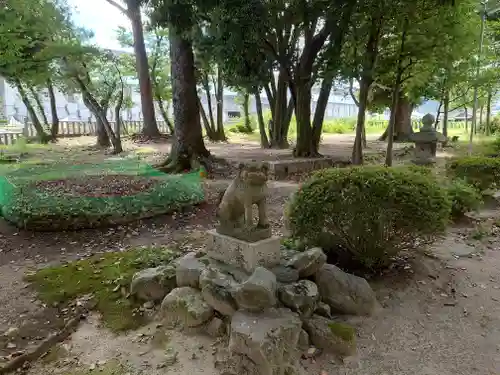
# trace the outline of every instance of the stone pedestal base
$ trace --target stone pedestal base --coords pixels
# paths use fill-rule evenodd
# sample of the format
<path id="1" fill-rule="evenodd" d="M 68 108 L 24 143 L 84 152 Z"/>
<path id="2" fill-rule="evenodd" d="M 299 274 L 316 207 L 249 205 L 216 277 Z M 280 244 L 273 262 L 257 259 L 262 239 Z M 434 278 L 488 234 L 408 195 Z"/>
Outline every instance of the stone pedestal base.
<path id="1" fill-rule="evenodd" d="M 207 255 L 216 260 L 242 268 L 251 273 L 257 266 L 262 266 L 266 268 L 271 268 L 279 264 L 280 258 L 280 237 L 275 236 L 255 242 L 249 242 L 241 240 L 218 233 L 215 229 L 206 232 L 208 237 L 207 242 Z"/>

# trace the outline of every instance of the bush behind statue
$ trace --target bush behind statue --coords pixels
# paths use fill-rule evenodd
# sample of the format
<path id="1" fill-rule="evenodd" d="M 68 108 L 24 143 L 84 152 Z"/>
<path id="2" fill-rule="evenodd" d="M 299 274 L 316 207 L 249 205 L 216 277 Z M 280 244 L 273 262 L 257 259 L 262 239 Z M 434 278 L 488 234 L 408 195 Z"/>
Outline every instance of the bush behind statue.
<path id="1" fill-rule="evenodd" d="M 436 182 L 435 178 L 416 168 L 368 166 L 363 167 L 323 170 L 314 174 L 295 195 L 287 208 L 288 222 L 292 236 L 308 244 L 322 247 L 328 254 L 330 261 L 338 262 L 341 266 L 352 270 L 359 268 L 377 269 L 387 266 L 398 252 L 404 248 L 414 247 L 417 239 L 434 235 L 445 228 L 450 215 L 451 203 L 445 190 Z"/>
<path id="2" fill-rule="evenodd" d="M 496 158 L 481 156 L 469 156 L 450 160 L 447 163 L 446 167 L 448 176 L 465 180 L 468 183 L 483 191 L 495 187 L 500 184 L 500 159 Z"/>
<path id="3" fill-rule="evenodd" d="M 453 219 L 457 219 L 464 216 L 465 213 L 478 210 L 483 203 L 483 200 L 480 192 L 475 187 L 460 179 L 454 179 L 446 187 L 448 196 L 449 196 L 452 206 L 451 214 Z"/>

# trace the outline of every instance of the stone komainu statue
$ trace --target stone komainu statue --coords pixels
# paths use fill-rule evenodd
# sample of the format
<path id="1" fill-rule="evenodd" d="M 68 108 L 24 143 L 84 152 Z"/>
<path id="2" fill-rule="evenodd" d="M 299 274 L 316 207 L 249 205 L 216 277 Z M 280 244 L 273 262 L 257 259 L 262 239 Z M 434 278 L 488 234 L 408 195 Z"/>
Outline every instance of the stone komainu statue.
<path id="1" fill-rule="evenodd" d="M 248 164 L 240 164 L 237 176 L 223 194 L 219 204 L 217 215 L 220 223 L 216 232 L 251 242 L 271 237 L 271 231 L 267 215 L 267 211 L 266 200 L 268 192 L 267 184 L 269 167 L 267 163 L 262 163 L 252 162 Z M 258 223 L 254 226 L 253 219 L 253 207 L 255 204 L 258 208 Z"/>

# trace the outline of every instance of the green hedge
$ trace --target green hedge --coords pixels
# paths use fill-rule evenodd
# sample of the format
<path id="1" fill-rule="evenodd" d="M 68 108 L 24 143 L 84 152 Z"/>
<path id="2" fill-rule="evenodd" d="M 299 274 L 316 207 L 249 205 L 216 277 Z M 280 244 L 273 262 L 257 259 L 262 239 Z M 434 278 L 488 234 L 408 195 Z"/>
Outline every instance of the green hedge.
<path id="1" fill-rule="evenodd" d="M 363 167 L 321 170 L 304 183 L 287 207 L 287 222 L 293 237 L 309 245 L 320 246 L 326 251 L 330 259 L 339 263 L 345 268 L 354 269 L 359 267 L 373 269 L 385 267 L 401 249 L 414 247 L 418 238 L 431 236 L 445 229 L 450 216 L 451 203 L 446 192 L 435 179 L 422 168 L 417 168 L 368 166 Z"/>
<path id="2" fill-rule="evenodd" d="M 457 179 L 448 183 L 446 187 L 447 193 L 452 204 L 452 209 L 451 213 L 453 220 L 462 217 L 465 213 L 478 210 L 483 203 L 482 197 L 479 191 L 473 186 L 463 180 Z"/>
<path id="3" fill-rule="evenodd" d="M 457 178 L 465 180 L 468 183 L 483 191 L 488 189 L 497 187 L 500 183 L 500 158 L 496 158 L 481 156 L 472 156 L 468 157 L 459 158 L 448 161 L 446 166 L 448 175 L 453 178 Z"/>
<path id="4" fill-rule="evenodd" d="M 204 200 L 204 192 L 199 172 L 181 175 L 169 175 L 159 172 L 148 166 L 135 162 L 119 161 L 100 165 L 67 166 L 55 165 L 22 168 L 0 177 L 0 202 L 1 212 L 5 219 L 19 227 L 32 230 L 69 230 L 121 224 L 170 212 L 188 206 L 200 203 Z M 39 182 L 68 180 L 81 180 L 83 184 L 86 178 L 111 174 L 118 180 L 123 176 L 129 180 L 140 179 L 154 181 L 145 190 L 129 195 L 121 195 L 119 191 L 114 195 L 96 197 L 58 192 L 39 186 Z"/>

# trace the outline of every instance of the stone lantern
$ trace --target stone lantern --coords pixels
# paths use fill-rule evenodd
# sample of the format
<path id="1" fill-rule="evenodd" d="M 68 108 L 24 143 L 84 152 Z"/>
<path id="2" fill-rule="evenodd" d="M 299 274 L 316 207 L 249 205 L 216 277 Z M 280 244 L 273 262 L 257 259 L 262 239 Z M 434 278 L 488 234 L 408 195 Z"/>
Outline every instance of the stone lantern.
<path id="1" fill-rule="evenodd" d="M 441 133 L 436 131 L 434 128 L 435 117 L 431 114 L 426 114 L 422 119 L 423 126 L 421 127 L 419 132 L 413 133 L 410 137 L 410 141 L 415 143 L 414 159 L 413 162 L 418 165 L 424 165 L 433 164 L 435 161 L 437 145 L 438 142 L 444 142 L 448 139 Z"/>

